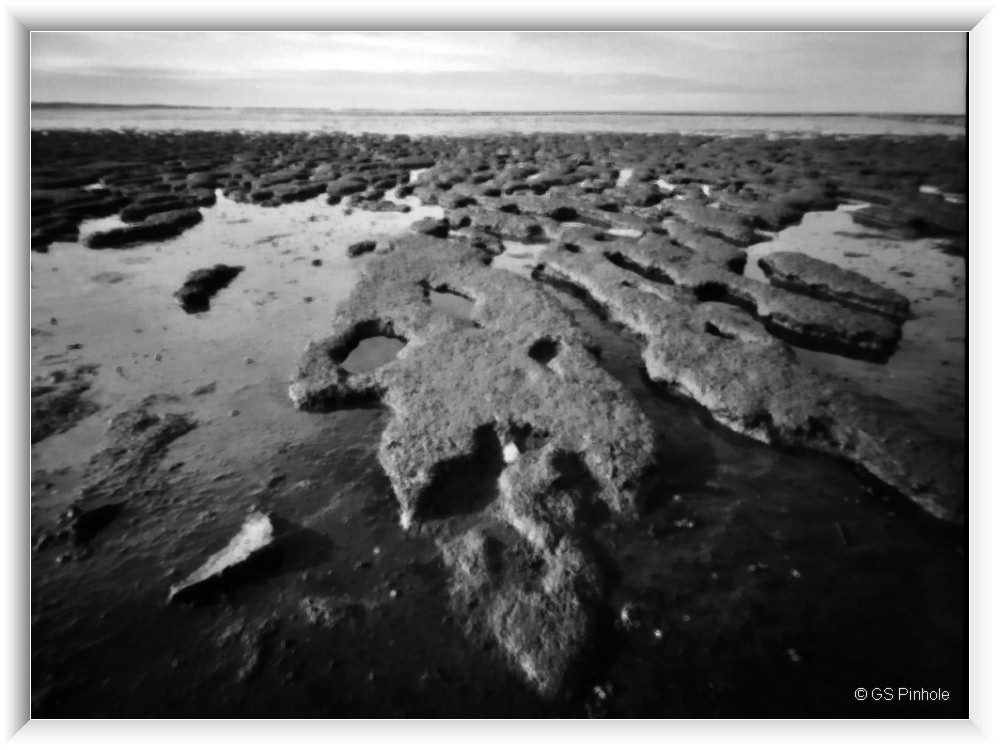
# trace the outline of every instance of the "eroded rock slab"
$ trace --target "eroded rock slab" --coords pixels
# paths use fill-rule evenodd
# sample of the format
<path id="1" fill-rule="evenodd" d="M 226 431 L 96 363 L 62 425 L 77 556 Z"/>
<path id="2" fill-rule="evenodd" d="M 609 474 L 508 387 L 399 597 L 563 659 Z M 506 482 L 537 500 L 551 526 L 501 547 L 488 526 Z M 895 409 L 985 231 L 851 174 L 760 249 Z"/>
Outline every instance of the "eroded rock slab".
<path id="1" fill-rule="evenodd" d="M 748 316 L 741 321 L 739 311 L 731 308 L 725 319 L 717 318 L 717 308 L 706 312 L 688 290 L 648 280 L 614 265 L 601 255 L 552 249 L 542 253 L 542 277 L 571 287 L 601 307 L 609 317 L 632 330 L 647 342 L 643 354 L 648 377 L 704 405 L 718 421 L 741 433 L 768 443 L 818 450 L 850 460 L 939 518 L 960 524 L 966 516 L 961 447 L 948 445 L 909 422 L 883 420 L 872 408 L 828 378 L 799 366 L 792 352 L 778 341 L 761 337 Z"/>
<path id="2" fill-rule="evenodd" d="M 187 276 L 184 285 L 173 295 L 188 314 L 203 312 L 209 310 L 211 298 L 219 291 L 227 287 L 235 277 L 244 270 L 244 266 L 230 266 L 223 264 L 217 264 L 213 267 L 195 270 Z"/>
<path id="3" fill-rule="evenodd" d="M 152 214 L 137 224 L 93 233 L 82 240 L 87 247 L 94 249 L 112 248 L 145 242 L 174 238 L 202 220 L 201 212 L 194 208 L 183 209 Z"/>
<path id="4" fill-rule="evenodd" d="M 902 295 L 872 281 L 862 274 L 844 269 L 834 264 L 819 260 L 799 252 L 776 252 L 760 258 L 758 263 L 772 284 L 795 292 L 902 319 L 909 316 L 909 300 Z"/>
<path id="5" fill-rule="evenodd" d="M 179 602 L 195 600 L 212 594 L 225 587 L 228 583 L 264 566 L 269 566 L 274 562 L 276 551 L 275 542 L 276 538 L 274 526 L 269 514 L 254 512 L 249 515 L 238 532 L 225 548 L 214 554 L 197 570 L 181 582 L 171 587 L 167 602 Z"/>
<path id="6" fill-rule="evenodd" d="M 900 322 L 863 310 L 847 308 L 834 302 L 815 298 L 770 285 L 734 272 L 725 267 L 730 261 L 722 254 L 694 251 L 662 235 L 654 234 L 634 239 L 582 235 L 577 232 L 570 243 L 574 250 L 603 257 L 613 263 L 650 279 L 683 287 L 692 291 L 697 300 L 730 303 L 751 312 L 776 335 L 797 345 L 883 362 L 894 350 L 901 336 Z"/>
<path id="7" fill-rule="evenodd" d="M 593 594 L 579 593 L 596 573 L 577 559 L 582 555 L 575 539 L 587 531 L 581 520 L 595 513 L 636 516 L 643 501 L 643 478 L 654 465 L 654 437 L 650 423 L 626 389 L 602 370 L 588 349 L 594 346 L 559 302 L 529 280 L 494 271 L 485 264 L 490 255 L 465 244 L 418 237 L 397 243 L 394 253 L 372 259 L 369 271 L 335 315 L 333 336 L 308 347 L 289 390 L 297 408 L 320 411 L 377 399 L 392 407 L 392 416 L 382 436 L 378 455 L 396 493 L 403 528 L 421 527 L 436 535 L 455 574 L 453 593 L 456 608 L 467 616 L 471 628 L 487 633 L 542 695 L 556 695 L 590 645 Z M 400 338 L 407 344 L 391 362 L 368 372 L 350 373 L 341 366 L 360 340 L 378 335 Z M 431 303 L 430 291 L 448 291 L 474 301 L 469 319 L 461 319 Z M 486 579 L 472 573 L 489 546 L 486 537 L 506 540 L 499 567 Z M 472 612 L 469 604 L 477 595 L 489 599 L 488 616 Z M 450 521 L 460 518 L 473 536 L 453 538 Z"/>

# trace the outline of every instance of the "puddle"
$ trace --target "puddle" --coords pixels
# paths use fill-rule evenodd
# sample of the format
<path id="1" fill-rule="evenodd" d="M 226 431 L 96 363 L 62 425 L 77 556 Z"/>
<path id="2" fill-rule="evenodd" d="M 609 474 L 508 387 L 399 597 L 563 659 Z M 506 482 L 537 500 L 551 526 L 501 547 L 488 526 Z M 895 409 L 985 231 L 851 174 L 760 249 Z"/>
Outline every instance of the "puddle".
<path id="1" fill-rule="evenodd" d="M 606 234 L 624 238 L 631 238 L 636 239 L 642 237 L 644 233 L 642 230 L 629 228 L 613 228 L 606 230 Z"/>
<path id="2" fill-rule="evenodd" d="M 620 172 L 616 184 L 617 187 L 624 187 L 628 181 L 632 176 L 635 170 L 631 168 L 624 168 L 620 170 Z"/>
<path id="3" fill-rule="evenodd" d="M 216 452 L 238 454 L 248 441 L 284 431 L 308 433 L 308 420 L 293 410 L 286 394 L 289 373 L 308 340 L 328 336 L 332 310 L 350 292 L 365 262 L 346 257 L 346 247 L 359 240 L 398 237 L 420 218 L 443 215 L 440 208 L 417 206 L 410 213 L 352 211 L 325 204 L 325 198 L 267 208 L 234 202 L 220 195 L 216 206 L 202 209 L 203 221 L 176 238 L 123 250 L 90 250 L 77 243 L 53 243 L 47 254 L 32 254 L 31 326 L 48 334 L 32 337 L 32 374 L 44 378 L 53 370 L 88 363 L 100 364 L 90 396 L 104 409 L 62 434 L 32 446 L 33 468 L 49 470 L 84 460 L 102 440 L 106 418 L 120 403 L 134 402 L 151 393 L 170 393 L 182 397 L 177 410 L 190 410 L 198 421 L 217 421 L 232 438 L 218 442 Z M 212 302 L 210 311 L 187 315 L 173 296 L 192 271 L 217 264 L 244 266 L 245 270 Z M 215 382 L 215 392 L 192 398 L 192 391 Z M 84 222 L 85 229 L 118 221 L 113 218 Z M 126 276 L 119 284 L 102 281 L 114 275 Z"/>
<path id="4" fill-rule="evenodd" d="M 941 196 L 946 202 L 958 204 L 965 204 L 967 201 L 964 195 L 957 193 L 948 193 L 941 191 L 938 187 L 930 185 L 923 185 L 919 187 L 919 192 L 924 194 Z"/>
<path id="5" fill-rule="evenodd" d="M 510 272 L 530 279 L 532 270 L 538 263 L 538 258 L 542 251 L 547 248 L 547 244 L 539 243 L 526 243 L 504 240 L 504 252 L 492 259 L 491 267 Z"/>
<path id="6" fill-rule="evenodd" d="M 426 172 L 431 168 L 421 168 L 419 169 L 410 170 L 408 184 L 412 185 L 416 183 L 421 175 Z"/>
<path id="7" fill-rule="evenodd" d="M 405 346 L 405 342 L 396 338 L 381 336 L 375 336 L 361 340 L 342 363 L 341 367 L 349 372 L 357 374 L 374 370 L 394 360 L 399 351 Z"/>
<path id="8" fill-rule="evenodd" d="M 80 223 L 78 235 L 81 240 L 95 232 L 102 232 L 120 228 L 132 227 L 136 224 L 130 224 L 123 221 L 116 214 L 111 216 L 84 220 Z"/>
<path id="9" fill-rule="evenodd" d="M 893 239 L 854 224 L 849 214 L 864 204 L 840 206 L 836 211 L 807 213 L 800 224 L 769 235 L 771 240 L 748 247 L 747 277 L 767 281 L 757 262 L 761 256 L 777 251 L 798 251 L 861 274 L 908 297 L 914 317 L 903 325 L 901 345 L 886 364 L 880 365 L 830 354 L 795 348 L 799 359 L 806 365 L 856 384 L 865 392 L 889 399 L 899 405 L 901 412 L 911 412 L 930 430 L 956 440 L 965 438 L 966 302 L 966 261 L 942 252 L 934 239 L 906 241 Z"/>
<path id="10" fill-rule="evenodd" d="M 428 296 L 431 306 L 449 315 L 454 318 L 472 323 L 472 310 L 474 302 L 460 295 L 446 291 L 436 291 L 432 290 L 428 292 Z"/>

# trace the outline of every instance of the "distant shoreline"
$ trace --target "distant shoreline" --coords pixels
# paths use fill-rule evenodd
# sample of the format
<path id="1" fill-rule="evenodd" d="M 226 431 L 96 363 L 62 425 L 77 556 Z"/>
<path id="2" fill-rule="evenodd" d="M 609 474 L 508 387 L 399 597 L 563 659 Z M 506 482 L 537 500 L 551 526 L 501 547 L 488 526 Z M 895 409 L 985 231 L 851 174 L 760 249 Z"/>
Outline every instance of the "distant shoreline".
<path id="1" fill-rule="evenodd" d="M 205 110 L 268 111 L 272 110 L 334 113 L 342 115 L 447 116 L 553 116 L 574 115 L 661 116 L 774 117 L 869 117 L 922 122 L 961 124 L 965 122 L 966 115 L 935 113 L 851 112 L 742 112 L 623 110 L 451 110 L 420 109 L 406 110 L 347 108 L 341 109 L 301 107 L 221 106 L 152 104 L 116 104 L 57 102 L 31 102 L 31 109 L 108 109 L 131 110 L 157 109 L 170 110 Z"/>

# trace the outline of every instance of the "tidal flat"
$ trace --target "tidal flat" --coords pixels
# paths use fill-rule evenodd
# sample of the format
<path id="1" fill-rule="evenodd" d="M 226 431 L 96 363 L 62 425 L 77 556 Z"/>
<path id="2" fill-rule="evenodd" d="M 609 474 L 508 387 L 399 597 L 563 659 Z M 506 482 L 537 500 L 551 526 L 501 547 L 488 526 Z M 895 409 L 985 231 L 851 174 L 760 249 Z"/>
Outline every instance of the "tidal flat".
<path id="1" fill-rule="evenodd" d="M 31 339 L 32 376 L 31 655 L 33 717 L 605 717 L 609 718 L 960 717 L 967 716 L 967 170 L 965 138 L 952 135 L 814 136 L 572 133 L 412 137 L 369 134 L 48 130 L 32 132 Z M 854 689 L 877 684 L 949 690 L 947 702 L 876 704 L 855 701 Z"/>

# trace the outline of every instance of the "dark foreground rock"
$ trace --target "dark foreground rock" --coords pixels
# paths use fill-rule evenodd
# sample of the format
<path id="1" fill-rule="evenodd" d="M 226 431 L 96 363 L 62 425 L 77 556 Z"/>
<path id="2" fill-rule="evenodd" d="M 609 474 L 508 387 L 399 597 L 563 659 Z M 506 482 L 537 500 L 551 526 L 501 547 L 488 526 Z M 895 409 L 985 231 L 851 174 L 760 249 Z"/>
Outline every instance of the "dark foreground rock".
<path id="1" fill-rule="evenodd" d="M 269 567 L 274 563 L 276 554 L 274 525 L 268 514 L 255 512 L 249 515 L 238 532 L 225 548 L 214 554 L 200 567 L 181 582 L 171 587 L 168 597 L 168 602 L 184 602 L 206 597 L 225 587 L 231 582 L 264 567 Z"/>
<path id="2" fill-rule="evenodd" d="M 153 214 L 140 223 L 134 225 L 96 232 L 84 238 L 83 243 L 91 249 L 115 248 L 149 241 L 169 239 L 179 235 L 185 230 L 199 223 L 202 219 L 202 214 L 196 209 L 192 208 Z"/>
<path id="3" fill-rule="evenodd" d="M 348 247 L 347 252 L 348 257 L 357 257 L 364 254 L 373 252 L 376 249 L 377 243 L 371 240 L 367 240 L 352 244 Z"/>
<path id="4" fill-rule="evenodd" d="M 909 316 L 909 300 L 901 294 L 875 283 L 863 275 L 797 252 L 776 252 L 760 258 L 759 265 L 773 285 L 820 299 L 829 300 L 852 307 L 903 319 Z"/>
<path id="5" fill-rule="evenodd" d="M 223 264 L 218 264 L 212 267 L 197 270 L 189 274 L 184 284 L 174 295 L 185 311 L 190 314 L 204 312 L 209 309 L 211 298 L 219 291 L 225 288 L 244 270 L 244 266 L 230 266 Z"/>
<path id="6" fill-rule="evenodd" d="M 69 372 L 62 370 L 57 370 L 49 374 L 47 383 L 34 384 L 31 388 L 31 443 L 36 443 L 51 435 L 64 432 L 72 427 L 82 419 L 98 411 L 98 406 L 86 397 L 98 368 L 98 365 L 82 365 Z"/>

